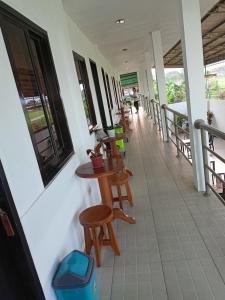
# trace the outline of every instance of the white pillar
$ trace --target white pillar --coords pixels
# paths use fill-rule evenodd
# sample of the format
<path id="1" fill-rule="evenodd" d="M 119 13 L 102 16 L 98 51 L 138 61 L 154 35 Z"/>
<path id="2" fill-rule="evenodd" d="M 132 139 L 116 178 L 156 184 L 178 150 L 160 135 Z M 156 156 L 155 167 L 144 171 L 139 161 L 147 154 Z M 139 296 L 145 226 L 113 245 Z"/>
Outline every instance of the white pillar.
<path id="1" fill-rule="evenodd" d="M 149 53 L 145 53 L 145 59 L 147 71 L 147 79 L 148 85 L 149 95 L 148 95 L 150 99 L 155 99 L 154 89 L 154 85 L 152 73 L 151 63 L 150 63 L 151 61 Z"/>
<path id="2" fill-rule="evenodd" d="M 160 31 L 156 31 L 151 33 L 153 46 L 154 59 L 156 71 L 156 75 L 157 79 L 159 96 L 159 101 L 161 106 L 164 104 L 168 104 L 167 100 L 166 91 L 166 84 L 164 68 L 163 55 L 161 36 L 161 35 Z M 164 111 L 165 110 L 161 109 L 162 122 L 162 126 L 163 136 L 164 141 L 168 141 L 164 112 Z"/>
<path id="3" fill-rule="evenodd" d="M 204 76 L 203 50 L 202 43 L 201 20 L 199 0 L 177 0 L 179 9 L 181 32 L 181 36 L 183 55 L 184 69 L 187 97 L 187 106 L 189 121 L 190 135 L 192 152 L 193 168 L 195 183 L 198 191 L 205 191 L 204 174 L 204 170 L 203 165 L 201 143 L 200 130 L 194 129 L 194 122 L 198 119 L 202 119 L 206 121 L 207 111 L 206 103 L 205 99 Z"/>
<path id="4" fill-rule="evenodd" d="M 144 94 L 144 90 L 143 77 L 142 71 L 140 68 L 138 72 L 137 71 L 138 77 L 139 89 L 139 93 Z"/>
<path id="5" fill-rule="evenodd" d="M 143 75 L 144 79 L 143 77 L 144 85 L 144 96 L 147 97 L 148 97 L 148 88 L 147 73 L 146 68 L 144 68 L 143 71 Z"/>

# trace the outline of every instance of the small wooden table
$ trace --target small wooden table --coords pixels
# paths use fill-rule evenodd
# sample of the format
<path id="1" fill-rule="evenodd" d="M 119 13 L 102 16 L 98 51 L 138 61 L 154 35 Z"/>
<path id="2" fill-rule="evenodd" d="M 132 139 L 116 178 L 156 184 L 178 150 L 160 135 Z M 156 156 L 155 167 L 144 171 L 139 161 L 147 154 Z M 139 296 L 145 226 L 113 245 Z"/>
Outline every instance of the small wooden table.
<path id="1" fill-rule="evenodd" d="M 127 215 L 119 208 L 113 208 L 113 199 L 112 190 L 109 181 L 109 177 L 122 170 L 124 166 L 123 167 L 123 163 L 122 159 L 105 159 L 104 162 L 104 167 L 102 168 L 97 169 L 93 169 L 92 163 L 90 162 L 83 164 L 78 167 L 76 171 L 76 175 L 82 178 L 94 178 L 98 179 L 101 195 L 103 204 L 108 206 L 113 209 L 114 220 L 115 219 L 120 219 L 129 223 L 132 224 L 136 223 L 136 219 L 132 217 Z"/>
<path id="2" fill-rule="evenodd" d="M 110 145 L 111 153 L 112 157 L 116 157 L 120 156 L 120 153 L 117 146 L 115 142 L 119 140 L 125 139 L 126 138 L 126 134 L 124 133 L 118 133 L 120 134 L 116 134 L 115 137 L 107 137 L 100 140 L 101 143 L 109 143 Z"/>

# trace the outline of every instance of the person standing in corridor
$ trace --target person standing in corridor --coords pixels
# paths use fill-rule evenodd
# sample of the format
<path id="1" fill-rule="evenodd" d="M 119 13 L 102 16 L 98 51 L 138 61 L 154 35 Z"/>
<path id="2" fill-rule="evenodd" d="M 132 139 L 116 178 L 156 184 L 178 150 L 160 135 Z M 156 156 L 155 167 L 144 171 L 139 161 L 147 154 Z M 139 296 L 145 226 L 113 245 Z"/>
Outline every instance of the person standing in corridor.
<path id="1" fill-rule="evenodd" d="M 132 98 L 134 98 L 134 105 L 136 109 L 136 113 L 140 112 L 139 111 L 139 99 L 136 88 L 134 86 L 133 88 L 133 93 Z"/>

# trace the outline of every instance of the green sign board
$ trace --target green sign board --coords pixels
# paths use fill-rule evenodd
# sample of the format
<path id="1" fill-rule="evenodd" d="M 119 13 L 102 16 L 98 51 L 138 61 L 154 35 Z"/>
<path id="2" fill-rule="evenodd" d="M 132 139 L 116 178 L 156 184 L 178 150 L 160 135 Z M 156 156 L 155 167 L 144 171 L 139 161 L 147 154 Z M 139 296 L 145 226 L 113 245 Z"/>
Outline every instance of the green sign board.
<path id="1" fill-rule="evenodd" d="M 132 72 L 134 73 L 129 73 L 120 75 L 121 86 L 123 87 L 136 86 L 138 85 L 138 81 L 137 72 Z"/>

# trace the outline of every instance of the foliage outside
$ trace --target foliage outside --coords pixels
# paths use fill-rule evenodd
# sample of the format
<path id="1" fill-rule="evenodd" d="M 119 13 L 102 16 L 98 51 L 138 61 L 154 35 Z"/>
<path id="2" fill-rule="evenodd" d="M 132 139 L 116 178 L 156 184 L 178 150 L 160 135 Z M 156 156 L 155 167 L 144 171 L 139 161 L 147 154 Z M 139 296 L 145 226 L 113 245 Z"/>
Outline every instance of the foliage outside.
<path id="1" fill-rule="evenodd" d="M 186 100 L 186 94 L 184 78 L 183 70 L 181 69 L 165 69 L 166 83 L 166 87 L 167 99 L 169 104 L 172 103 L 184 101 Z M 154 87 L 155 99 L 159 99 L 158 89 L 157 82 L 158 81 L 154 80 Z"/>

